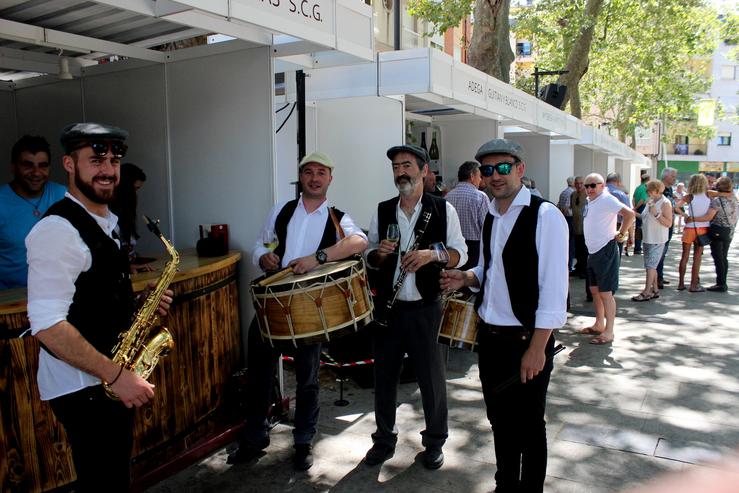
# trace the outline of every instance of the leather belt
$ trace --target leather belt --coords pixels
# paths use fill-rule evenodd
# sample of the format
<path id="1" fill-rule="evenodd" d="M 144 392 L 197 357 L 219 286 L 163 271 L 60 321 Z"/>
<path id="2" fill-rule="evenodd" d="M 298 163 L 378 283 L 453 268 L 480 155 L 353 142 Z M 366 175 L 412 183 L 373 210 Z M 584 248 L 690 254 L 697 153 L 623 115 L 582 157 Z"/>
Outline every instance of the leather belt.
<path id="1" fill-rule="evenodd" d="M 483 332 L 490 335 L 508 339 L 526 341 L 530 339 L 532 335 L 531 330 L 521 326 L 502 326 L 489 324 L 481 321 L 478 324 L 478 331 Z"/>

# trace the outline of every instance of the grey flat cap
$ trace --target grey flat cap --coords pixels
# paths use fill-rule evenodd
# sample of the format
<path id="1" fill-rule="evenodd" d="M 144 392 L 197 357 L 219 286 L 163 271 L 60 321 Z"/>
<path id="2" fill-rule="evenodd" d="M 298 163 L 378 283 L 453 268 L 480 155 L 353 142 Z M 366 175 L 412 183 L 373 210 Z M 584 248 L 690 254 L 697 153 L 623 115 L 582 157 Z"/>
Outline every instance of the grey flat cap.
<path id="1" fill-rule="evenodd" d="M 492 154 L 508 154 L 516 158 L 521 161 L 524 161 L 522 145 L 514 141 L 506 139 L 494 139 L 487 142 L 480 147 L 475 156 L 475 159 L 482 164 L 482 159 L 486 156 Z"/>
<path id="2" fill-rule="evenodd" d="M 402 152 L 407 152 L 412 154 L 418 157 L 425 163 L 429 163 L 430 159 L 428 153 L 424 148 L 415 145 L 409 144 L 391 147 L 387 152 L 387 156 L 391 161 L 397 153 Z"/>
<path id="3" fill-rule="evenodd" d="M 114 140 L 125 141 L 129 135 L 127 131 L 111 125 L 90 122 L 88 123 L 77 123 L 66 126 L 62 131 L 60 138 L 61 145 L 66 152 L 70 152 L 76 143 L 85 140 Z"/>

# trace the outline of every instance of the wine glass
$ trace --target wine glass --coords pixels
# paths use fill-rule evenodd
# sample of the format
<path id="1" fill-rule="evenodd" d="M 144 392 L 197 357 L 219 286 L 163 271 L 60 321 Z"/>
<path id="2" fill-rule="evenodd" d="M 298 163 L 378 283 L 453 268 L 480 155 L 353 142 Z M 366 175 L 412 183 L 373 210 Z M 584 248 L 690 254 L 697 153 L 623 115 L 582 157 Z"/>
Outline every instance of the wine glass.
<path id="1" fill-rule="evenodd" d="M 270 251 L 274 251 L 279 244 L 279 240 L 274 230 L 268 229 L 263 231 L 262 236 L 262 242 L 265 248 L 269 249 Z"/>
<path id="2" fill-rule="evenodd" d="M 434 251 L 436 260 L 434 261 L 443 269 L 448 263 L 450 259 L 450 255 L 443 242 L 437 242 L 430 244 L 429 249 Z"/>
<path id="3" fill-rule="evenodd" d="M 394 244 L 400 241 L 400 234 L 399 225 L 396 223 L 392 223 L 388 225 L 385 239 L 390 242 Z"/>

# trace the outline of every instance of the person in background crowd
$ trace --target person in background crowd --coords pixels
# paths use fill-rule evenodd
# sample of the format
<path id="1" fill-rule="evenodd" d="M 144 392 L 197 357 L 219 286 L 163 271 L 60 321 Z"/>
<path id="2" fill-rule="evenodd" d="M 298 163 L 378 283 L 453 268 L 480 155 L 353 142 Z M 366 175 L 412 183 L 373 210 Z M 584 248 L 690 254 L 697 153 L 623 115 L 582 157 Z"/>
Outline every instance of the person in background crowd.
<path id="1" fill-rule="evenodd" d="M 644 264 L 646 271 L 646 281 L 644 290 L 638 295 L 631 297 L 633 301 L 641 302 L 651 300 L 659 297 L 659 291 L 656 268 L 661 258 L 665 243 L 668 238 L 668 229 L 672 222 L 673 207 L 669 200 L 663 195 L 664 185 L 660 180 L 650 180 L 647 184 L 648 201 L 642 213 L 643 251 Z"/>
<path id="2" fill-rule="evenodd" d="M 706 290 L 717 292 L 728 292 L 727 278 L 728 268 L 728 253 L 737 222 L 738 208 L 737 198 L 732 192 L 732 183 L 729 177 L 721 177 L 716 182 L 716 191 L 720 193 L 713 197 L 707 213 L 703 216 L 690 218 L 694 221 L 710 221 L 709 232 L 711 239 L 711 254 L 713 258 L 716 272 L 716 284 Z"/>
<path id="3" fill-rule="evenodd" d="M 573 227 L 573 223 L 572 210 L 570 206 L 570 199 L 575 190 L 574 186 L 575 176 L 567 177 L 567 187 L 560 193 L 557 205 L 560 210 L 565 217 L 568 226 L 569 238 L 569 254 L 568 269 L 571 273 L 574 267 L 575 251 L 575 241 Z"/>
<path id="4" fill-rule="evenodd" d="M 575 255 L 576 261 L 573 273 L 584 280 L 587 276 L 587 259 L 588 253 L 583 230 L 583 221 L 587 205 L 587 195 L 583 186 L 583 178 L 577 175 L 574 180 L 575 191 L 571 194 L 570 203 L 573 219 L 573 230 L 575 238 Z M 593 295 L 585 296 L 589 298 Z"/>
<path id="5" fill-rule="evenodd" d="M 683 182 L 679 182 L 676 186 L 674 192 L 674 199 L 676 203 L 681 201 L 685 195 L 686 191 L 685 186 Z M 674 233 L 681 234 L 684 226 L 684 219 L 683 215 L 679 214 L 675 214 L 676 223 L 674 227 Z"/>
<path id="6" fill-rule="evenodd" d="M 693 248 L 693 261 L 691 269 L 690 292 L 704 292 L 705 290 L 700 284 L 699 274 L 703 251 L 704 247 L 698 243 L 698 236 L 707 234 L 709 223 L 705 218 L 709 210 L 711 201 L 707 194 L 708 186 L 708 181 L 704 174 L 693 174 L 690 179 L 687 190 L 688 194 L 677 205 L 678 207 L 687 204 L 687 215 L 685 219 L 685 226 L 682 237 L 682 252 L 679 267 L 679 281 L 677 290 L 681 291 L 686 289 L 684 282 L 687 266 L 690 255 L 691 245 Z"/>
<path id="7" fill-rule="evenodd" d="M 606 185 L 609 192 L 627 207 L 630 207 L 630 203 L 628 195 L 621 189 L 621 177 L 616 173 L 608 173 L 606 180 Z M 628 246 L 634 243 L 631 237 L 629 237 L 626 242 L 625 247 L 623 242 L 617 242 L 620 255 L 625 250 L 628 257 Z M 622 220 L 622 215 L 617 215 L 617 228 L 620 228 Z"/>
<path id="8" fill-rule="evenodd" d="M 128 252 L 132 273 L 140 271 L 151 271 L 149 264 L 137 265 L 135 248 L 137 241 L 140 237 L 137 230 L 137 216 L 138 192 L 146 180 L 146 175 L 141 168 L 132 163 L 123 163 L 120 168 L 120 182 L 115 192 L 114 199 L 109 206 L 110 210 L 119 218 L 117 232 L 121 242 L 122 249 Z"/>
<path id="9" fill-rule="evenodd" d="M 446 199 L 455 209 L 459 217 L 462 233 L 464 237 L 468 252 L 468 260 L 460 269 L 465 270 L 477 264 L 478 260 L 481 230 L 484 219 L 487 213 L 489 201 L 486 195 L 478 189 L 482 176 L 477 162 L 467 161 L 458 168 L 458 185 L 446 195 Z"/>
<path id="10" fill-rule="evenodd" d="M 712 173 L 705 173 L 708 185 L 708 189 L 706 190 L 716 190 L 716 185 L 717 177 Z"/>
<path id="11" fill-rule="evenodd" d="M 537 189 L 536 190 L 536 185 L 534 180 L 525 176 L 521 178 L 521 181 L 524 186 L 530 190 L 531 194 L 540 198 L 542 198 L 541 192 Z"/>
<path id="12" fill-rule="evenodd" d="M 668 198 L 673 206 L 673 221 L 675 216 L 682 212 L 676 206 L 673 190 L 673 186 L 677 180 L 677 170 L 673 168 L 667 167 L 662 170 L 661 179 L 665 188 L 663 192 L 663 195 Z M 663 289 L 665 285 L 669 285 L 671 283 L 664 278 L 664 263 L 665 259 L 673 233 L 673 228 L 671 224 L 668 230 L 668 240 L 665 244 L 665 249 L 661 259 L 657 267 L 658 283 L 659 289 Z"/>
<path id="13" fill-rule="evenodd" d="M 603 178 L 600 174 L 592 173 L 586 177 L 584 183 L 588 196 L 588 207 L 584 222 L 584 235 L 589 254 L 587 262 L 588 268 L 588 276 L 595 309 L 595 321 L 593 325 L 581 330 L 580 334 L 593 334 L 597 335 L 589 343 L 594 344 L 607 344 L 613 341 L 616 306 L 614 295 L 618 287 L 620 260 L 615 242 L 623 242 L 626 238 L 629 229 L 635 218 L 634 212 L 607 192 Z M 618 214 L 624 215 L 620 230 L 616 228 Z"/>
<path id="14" fill-rule="evenodd" d="M 650 176 L 644 173 L 641 177 L 640 185 L 635 189 L 632 197 L 633 203 L 633 210 L 637 213 L 641 213 L 648 199 L 646 191 L 646 183 L 650 180 Z M 634 237 L 634 254 L 638 255 L 642 253 L 642 242 L 641 219 L 637 218 L 635 224 Z"/>
<path id="15" fill-rule="evenodd" d="M 15 143 L 11 150 L 10 162 L 13 179 L 7 184 L 0 186 L 0 290 L 26 286 L 28 271 L 25 241 L 27 235 L 51 205 L 63 198 L 66 188 L 62 185 L 49 181 L 50 165 L 50 149 L 45 137 L 25 135 Z"/>

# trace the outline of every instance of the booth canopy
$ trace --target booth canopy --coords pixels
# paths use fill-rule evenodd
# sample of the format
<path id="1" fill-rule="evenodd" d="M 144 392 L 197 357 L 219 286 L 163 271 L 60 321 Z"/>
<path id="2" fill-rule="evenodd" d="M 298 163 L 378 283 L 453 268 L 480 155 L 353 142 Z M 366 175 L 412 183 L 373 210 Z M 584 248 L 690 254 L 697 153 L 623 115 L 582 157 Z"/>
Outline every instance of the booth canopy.
<path id="1" fill-rule="evenodd" d="M 371 7 L 355 0 L 103 0 L 93 1 L 71 0 L 5 0 L 0 5 L 0 80 L 12 80 L 40 74 L 57 74 L 61 72 L 60 55 L 66 58 L 70 75 L 79 76 L 87 66 L 124 57 L 163 63 L 171 60 L 171 53 L 151 48 L 208 34 L 220 34 L 239 39 L 249 44 L 274 46 L 274 57 L 290 57 L 308 66 L 323 52 L 336 51 L 344 55 L 343 61 L 373 60 L 374 38 Z"/>

